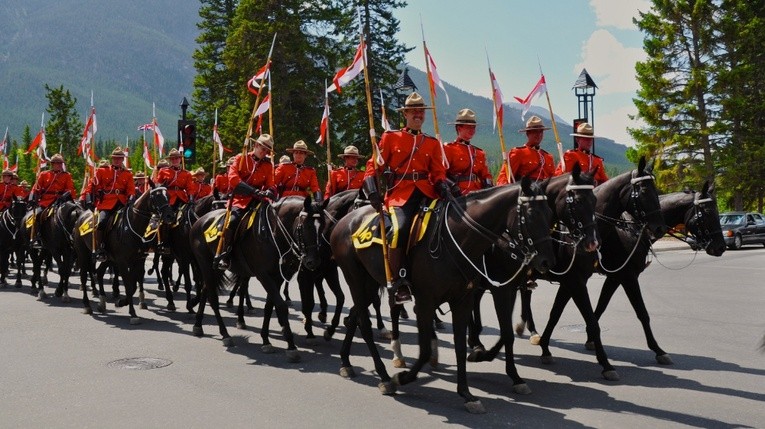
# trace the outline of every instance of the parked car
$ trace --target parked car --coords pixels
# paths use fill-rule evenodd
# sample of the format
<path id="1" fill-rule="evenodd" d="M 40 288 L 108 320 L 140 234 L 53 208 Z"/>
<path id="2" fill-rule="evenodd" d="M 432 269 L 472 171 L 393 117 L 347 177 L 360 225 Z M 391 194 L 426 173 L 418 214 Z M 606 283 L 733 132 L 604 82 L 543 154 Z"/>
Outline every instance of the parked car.
<path id="1" fill-rule="evenodd" d="M 740 249 L 743 245 L 756 244 L 761 244 L 765 245 L 765 216 L 759 213 L 751 212 L 730 212 L 720 214 L 720 222 L 725 242 L 728 248 L 733 249 Z"/>

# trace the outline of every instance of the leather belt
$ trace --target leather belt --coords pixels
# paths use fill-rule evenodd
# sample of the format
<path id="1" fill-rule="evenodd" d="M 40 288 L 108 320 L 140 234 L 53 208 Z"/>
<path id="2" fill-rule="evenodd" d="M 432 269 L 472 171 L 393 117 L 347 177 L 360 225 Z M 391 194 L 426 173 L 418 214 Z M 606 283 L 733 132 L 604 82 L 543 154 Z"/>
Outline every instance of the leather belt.
<path id="1" fill-rule="evenodd" d="M 427 180 L 429 177 L 429 172 L 425 171 L 414 171 L 414 172 L 401 175 L 397 174 L 394 177 L 395 180 L 413 180 L 411 181 Z"/>
<path id="2" fill-rule="evenodd" d="M 480 182 L 479 178 L 473 174 L 472 178 L 471 176 L 455 176 L 451 177 L 453 181 L 458 183 L 461 182 Z"/>
<path id="3" fill-rule="evenodd" d="M 105 192 L 105 194 L 116 194 L 118 195 L 124 192 L 116 188 L 116 190 Z"/>

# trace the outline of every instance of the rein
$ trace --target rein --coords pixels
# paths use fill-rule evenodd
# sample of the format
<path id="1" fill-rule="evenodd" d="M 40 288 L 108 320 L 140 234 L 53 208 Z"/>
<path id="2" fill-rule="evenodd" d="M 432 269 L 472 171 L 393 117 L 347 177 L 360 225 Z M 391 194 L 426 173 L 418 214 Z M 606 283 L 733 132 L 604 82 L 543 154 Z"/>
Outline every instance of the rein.
<path id="1" fill-rule="evenodd" d="M 19 229 L 14 218 L 11 214 L 11 207 L 2 213 L 2 217 L 0 217 L 5 228 L 14 240 L 15 240 Z M 8 227 L 9 223 L 13 230 L 9 226 Z"/>

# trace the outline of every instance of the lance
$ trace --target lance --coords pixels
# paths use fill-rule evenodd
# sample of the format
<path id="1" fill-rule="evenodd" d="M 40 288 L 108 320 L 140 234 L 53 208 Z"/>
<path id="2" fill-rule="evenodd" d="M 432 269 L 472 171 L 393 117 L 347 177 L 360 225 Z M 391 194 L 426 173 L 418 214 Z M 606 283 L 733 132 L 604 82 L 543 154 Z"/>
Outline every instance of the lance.
<path id="1" fill-rule="evenodd" d="M 546 79 L 545 81 L 545 93 L 548 106 L 550 114 L 552 127 L 555 139 L 561 165 L 563 171 L 567 171 L 566 170 L 565 162 L 563 154 L 562 144 L 560 140 L 558 131 L 549 95 L 549 90 L 547 87 Z M 541 63 L 538 58 L 540 74 L 544 79 L 544 75 L 542 72 Z"/>
<path id="2" fill-rule="evenodd" d="M 362 55 L 366 100 L 368 116 L 370 138 L 371 142 L 374 168 L 374 178 L 379 193 L 382 189 L 378 169 L 384 161 L 381 157 L 377 143 L 376 134 L 374 123 L 373 111 L 368 69 L 364 31 L 361 25 L 361 14 L 359 8 L 358 13 L 360 32 L 360 40 L 363 51 Z M 381 237 L 386 281 L 386 286 L 389 290 L 392 286 L 392 276 L 388 254 L 388 245 L 383 214 L 384 210 L 381 208 L 379 215 L 379 228 Z"/>
<path id="3" fill-rule="evenodd" d="M 218 110 L 216 107 L 215 112 L 214 127 L 213 131 L 212 154 L 212 176 L 214 181 L 216 170 L 216 155 L 219 149 L 215 137 L 217 130 L 217 126 Z"/>
<path id="4" fill-rule="evenodd" d="M 495 78 L 491 70 L 490 62 L 489 60 L 488 51 L 486 51 L 487 62 L 488 66 L 490 81 L 494 112 L 497 119 L 498 132 L 503 160 L 507 171 L 507 175 L 509 183 L 513 183 L 515 181 L 509 159 L 509 155 L 506 151 L 503 129 L 503 122 L 497 103 L 497 98 L 495 84 Z"/>
<path id="5" fill-rule="evenodd" d="M 335 191 L 334 186 L 332 179 L 331 148 L 330 133 L 330 125 L 329 114 L 327 116 L 326 135 L 324 136 L 326 148 L 326 163 L 328 174 L 327 179 L 330 184 L 330 195 L 334 195 Z M 328 113 L 328 99 L 327 86 L 327 82 L 325 79 L 325 111 Z"/>
<path id="6" fill-rule="evenodd" d="M 274 137 L 273 136 L 274 129 L 273 122 L 273 111 L 274 105 L 272 92 L 270 72 L 268 74 L 268 88 L 270 100 L 270 105 L 268 110 L 269 120 L 269 132 L 273 141 Z M 275 162 L 273 153 L 271 157 L 272 170 L 272 174 L 275 179 Z M 274 146 L 276 144 L 274 140 Z"/>
<path id="7" fill-rule="evenodd" d="M 424 27 L 420 16 L 424 53 L 425 57 L 426 71 L 429 83 L 430 101 L 431 101 L 435 135 L 442 153 L 442 158 L 445 168 L 448 169 L 449 165 L 442 142 L 438 124 L 437 111 L 435 100 L 436 96 L 435 91 L 434 81 L 431 73 L 429 52 L 426 45 L 424 31 Z"/>

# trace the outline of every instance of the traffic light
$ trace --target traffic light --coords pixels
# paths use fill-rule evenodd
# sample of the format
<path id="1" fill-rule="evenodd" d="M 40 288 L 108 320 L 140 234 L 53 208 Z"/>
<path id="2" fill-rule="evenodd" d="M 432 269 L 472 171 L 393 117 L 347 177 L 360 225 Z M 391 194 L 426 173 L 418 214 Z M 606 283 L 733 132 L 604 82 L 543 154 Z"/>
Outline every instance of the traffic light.
<path id="1" fill-rule="evenodd" d="M 178 120 L 178 146 L 179 152 L 182 147 L 182 153 L 184 157 L 185 164 L 190 165 L 196 163 L 196 123 L 192 120 Z"/>

